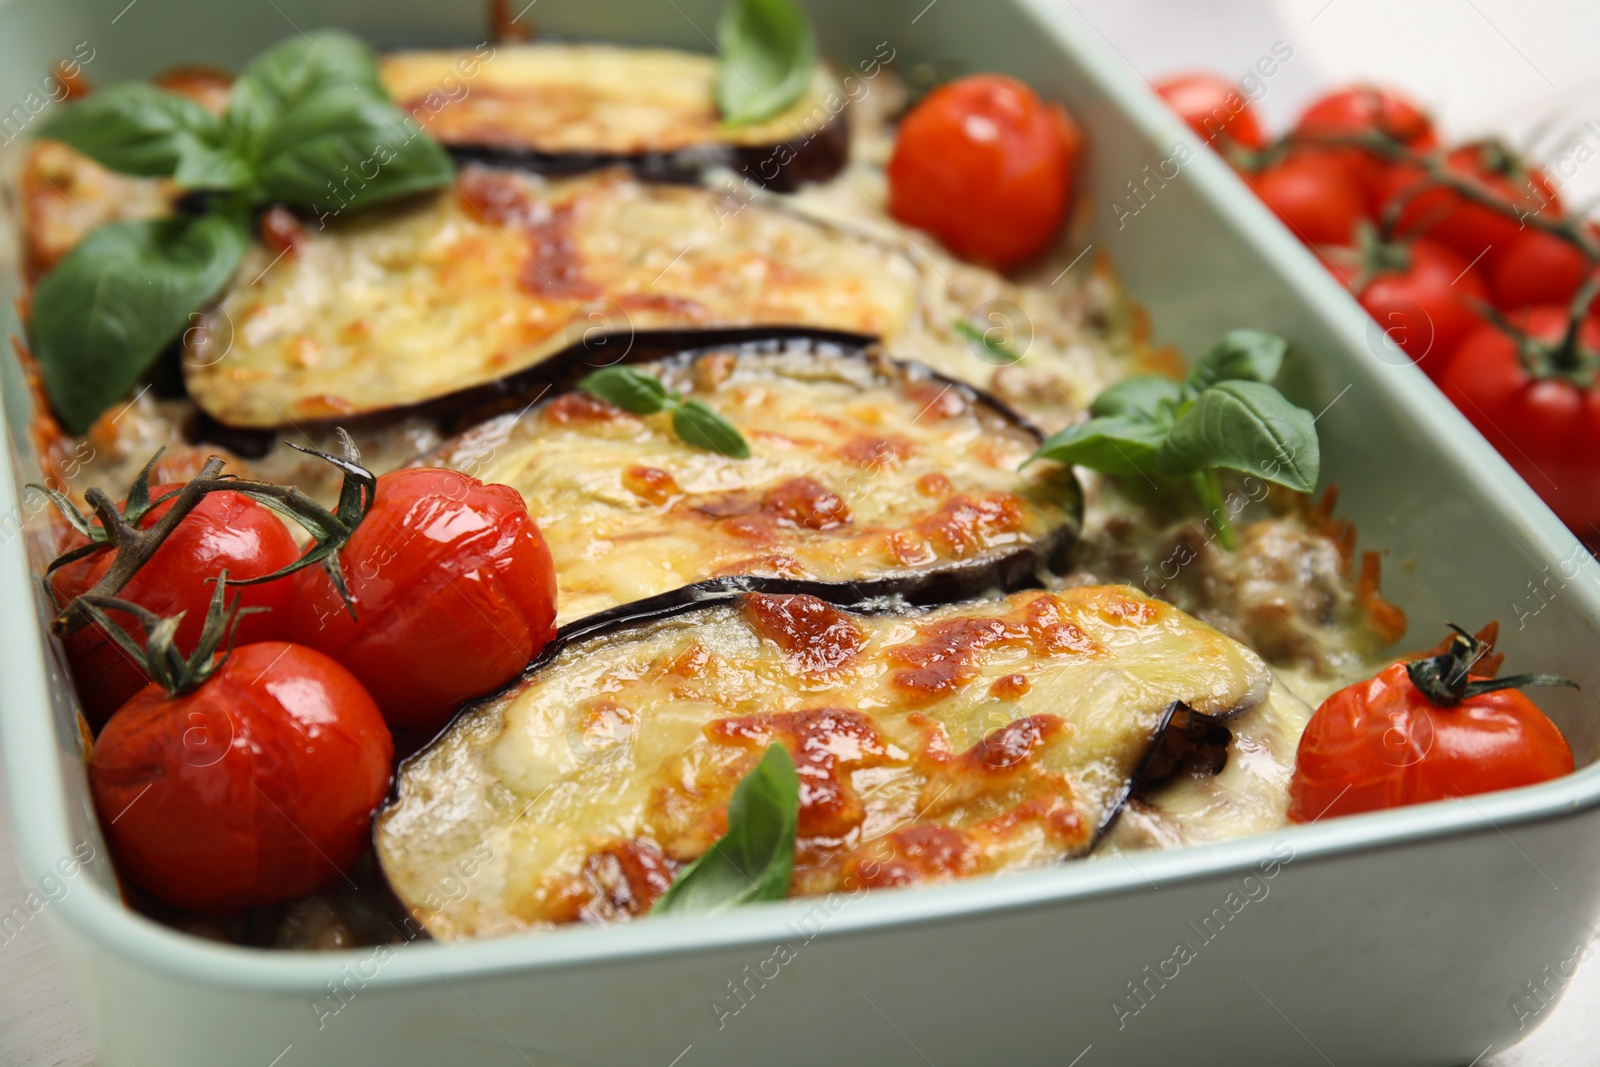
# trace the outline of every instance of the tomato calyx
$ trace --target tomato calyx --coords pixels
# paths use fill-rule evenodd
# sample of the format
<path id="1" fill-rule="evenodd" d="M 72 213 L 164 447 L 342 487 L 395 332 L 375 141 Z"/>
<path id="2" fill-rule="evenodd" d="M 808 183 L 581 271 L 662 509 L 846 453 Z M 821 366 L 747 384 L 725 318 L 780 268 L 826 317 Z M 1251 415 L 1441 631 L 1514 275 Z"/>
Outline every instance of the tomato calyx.
<path id="1" fill-rule="evenodd" d="M 341 430 L 343 457 L 296 445 L 289 446 L 329 462 L 343 473 L 339 501 L 331 512 L 299 489 L 224 473 L 224 459 L 211 455 L 197 475 L 180 488 L 151 499 L 149 483 L 151 472 L 165 449 L 158 449 L 134 480 L 122 511 L 101 487 L 89 487 L 83 496 L 96 516 L 92 521 L 63 493 L 38 484 L 28 486 L 45 494 L 72 528 L 89 542 L 59 555 L 46 569 L 47 575 L 72 562 L 108 550 L 116 554 L 103 578 L 84 594 L 71 601 L 51 623 L 51 631 L 62 638 L 94 621 L 86 605 L 86 597 L 109 598 L 121 591 L 203 499 L 212 492 L 235 492 L 300 525 L 313 538 L 310 547 L 294 562 L 271 573 L 235 582 L 236 586 L 268 583 L 315 564 L 323 567 L 353 618 L 356 613 L 337 556 L 373 505 L 378 477 L 360 465 L 360 456 L 350 436 Z M 171 505 L 160 520 L 147 528 L 141 522 L 154 508 L 170 501 Z"/>
<path id="2" fill-rule="evenodd" d="M 231 656 L 238 625 L 243 616 L 266 609 L 240 607 L 242 597 L 235 596 L 231 605 L 226 601 L 227 571 L 223 570 L 216 579 L 215 590 L 208 606 L 204 627 L 190 655 L 185 657 L 177 647 L 176 635 L 187 611 L 164 617 L 133 602 L 88 593 L 77 599 L 81 610 L 144 669 L 148 677 L 173 698 L 199 689 Z M 123 627 L 110 617 L 110 612 L 122 613 L 136 620 L 148 636 L 143 646 Z"/>
<path id="3" fill-rule="evenodd" d="M 1405 663 L 1406 674 L 1415 688 L 1435 706 L 1452 707 L 1479 695 L 1505 689 L 1517 689 L 1534 686 L 1558 686 L 1580 688 L 1572 680 L 1550 674 L 1524 674 L 1503 678 L 1475 677 L 1470 673 L 1473 667 L 1492 652 L 1493 645 L 1470 634 L 1455 624 L 1449 623 L 1454 634 L 1444 652 Z"/>

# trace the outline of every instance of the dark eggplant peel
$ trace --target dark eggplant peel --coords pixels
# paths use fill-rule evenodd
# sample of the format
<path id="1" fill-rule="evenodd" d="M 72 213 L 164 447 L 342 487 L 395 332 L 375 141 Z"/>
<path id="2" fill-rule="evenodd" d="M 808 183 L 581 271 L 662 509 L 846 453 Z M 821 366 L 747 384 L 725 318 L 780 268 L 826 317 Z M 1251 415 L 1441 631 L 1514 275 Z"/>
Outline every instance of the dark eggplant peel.
<path id="1" fill-rule="evenodd" d="M 1084 586 L 1058 592 L 1036 590 L 924 611 L 849 612 L 805 595 L 744 594 L 678 608 L 668 616 L 620 621 L 554 645 L 517 684 L 466 709 L 433 745 L 401 766 L 394 798 L 375 825 L 376 854 L 401 903 L 438 939 L 483 937 L 569 922 L 625 919 L 644 914 L 680 871 L 722 836 L 732 789 L 776 743 L 791 754 L 800 785 L 792 893 L 801 895 L 920 883 L 1049 864 L 1088 853 L 1110 822 L 1176 716 L 1190 729 L 1224 720 L 1267 699 L 1271 673 L 1251 651 L 1177 609 L 1120 586 Z"/>

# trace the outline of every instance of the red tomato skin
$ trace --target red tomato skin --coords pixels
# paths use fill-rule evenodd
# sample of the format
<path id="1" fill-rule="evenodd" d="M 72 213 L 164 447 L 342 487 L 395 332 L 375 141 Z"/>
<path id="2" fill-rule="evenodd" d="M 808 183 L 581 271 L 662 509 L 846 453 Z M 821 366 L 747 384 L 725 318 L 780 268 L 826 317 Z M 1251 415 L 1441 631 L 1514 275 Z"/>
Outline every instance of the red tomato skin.
<path id="1" fill-rule="evenodd" d="M 1356 224 L 1365 217 L 1365 204 L 1359 188 L 1342 167 L 1323 154 L 1296 152 L 1279 164 L 1247 176 L 1256 192 L 1272 211 L 1307 245 L 1349 246 L 1353 243 Z"/>
<path id="2" fill-rule="evenodd" d="M 88 768 L 93 799 L 122 875 L 168 905 L 193 912 L 222 914 L 296 898 L 337 879 L 367 848 L 372 814 L 388 790 L 393 744 L 378 707 L 352 675 L 320 652 L 281 642 L 264 642 L 238 647 L 212 678 L 190 693 L 173 699 L 152 683 L 114 714 L 95 744 Z"/>
<path id="3" fill-rule="evenodd" d="M 516 676 L 553 636 L 556 598 L 555 571 L 549 549 L 519 494 L 508 486 L 486 484 L 457 471 L 415 467 L 381 475 L 373 507 L 339 556 L 359 618 L 352 620 L 327 575 L 318 567 L 296 573 L 288 615 L 293 639 L 334 657 L 364 683 L 395 731 L 436 732 L 460 702 L 496 689 Z"/>
<path id="4" fill-rule="evenodd" d="M 1468 145 L 1451 151 L 1445 160 L 1449 170 L 1477 180 L 1502 197 L 1511 210 L 1509 214 L 1469 201 L 1452 190 L 1436 187 L 1410 195 L 1421 179 L 1415 169 L 1397 168 L 1390 170 L 1382 199 L 1385 205 L 1402 196 L 1408 197 L 1398 216 L 1396 232 L 1404 237 L 1429 236 L 1455 249 L 1491 277 L 1500 259 L 1510 252 L 1526 229 L 1515 212 L 1538 213 L 1553 217 L 1563 211 L 1559 195 L 1543 171 L 1532 167 L 1521 184 L 1489 167 L 1483 145 Z"/>
<path id="5" fill-rule="evenodd" d="M 1472 301 L 1487 301 L 1487 292 L 1481 279 L 1461 256 L 1447 246 L 1421 238 L 1410 245 L 1411 266 L 1400 272 L 1384 272 L 1374 277 L 1357 297 L 1360 303 L 1413 360 L 1437 377 L 1465 335 L 1484 321 Z"/>
<path id="6" fill-rule="evenodd" d="M 1252 150 L 1258 150 L 1265 146 L 1266 136 L 1253 108 L 1235 83 L 1214 74 L 1195 73 L 1170 77 L 1154 83 L 1155 90 L 1195 133 L 1208 142 L 1214 143 L 1221 137 Z"/>
<path id="7" fill-rule="evenodd" d="M 1413 151 L 1425 152 L 1436 146 L 1437 138 L 1428 115 L 1409 98 L 1395 90 L 1376 86 L 1353 86 L 1326 94 L 1314 101 L 1303 113 L 1294 130 L 1296 135 L 1308 137 L 1348 137 L 1375 131 L 1386 133 Z M 1375 213 L 1388 189 L 1388 176 L 1395 165 L 1362 148 L 1351 146 L 1319 149 L 1346 169 L 1361 191 L 1369 211 Z"/>
<path id="8" fill-rule="evenodd" d="M 1495 265 L 1489 280 L 1495 305 L 1503 310 L 1516 310 L 1542 304 L 1559 305 L 1569 303 L 1593 269 L 1582 251 L 1570 242 L 1540 230 L 1528 229 L 1522 232 Z"/>
<path id="9" fill-rule="evenodd" d="M 1317 709 L 1300 740 L 1290 791 L 1289 819 L 1296 823 L 1531 785 L 1572 773 L 1575 761 L 1563 735 L 1526 695 L 1512 689 L 1476 696 L 1448 709 L 1432 705 L 1411 683 L 1402 664 L 1395 664 L 1369 679 L 1336 692 Z"/>
<path id="10" fill-rule="evenodd" d="M 935 236 L 956 256 L 999 269 L 1014 267 L 1041 254 L 1054 242 L 1066 213 L 1082 142 L 1081 131 L 1061 107 L 1045 105 L 1027 86 L 1008 77 L 983 74 L 957 79 L 931 93 L 902 119 L 887 170 L 890 215 Z"/>
<path id="11" fill-rule="evenodd" d="M 225 568 L 233 580 L 260 577 L 293 563 L 301 554 L 287 528 L 276 515 L 239 493 L 217 491 L 204 498 L 117 596 L 166 617 L 187 611 L 176 635 L 179 648 L 186 653 L 192 650 L 203 628 L 207 607 L 216 589 L 212 580 Z M 87 720 L 97 729 L 121 706 L 150 682 L 148 676 L 95 624 L 70 634 L 64 642 Z M 284 609 L 291 588 L 287 579 L 261 585 L 238 587 L 228 598 L 239 595 L 244 606 L 270 609 L 241 617 L 237 634 L 239 644 L 275 639 L 287 635 Z M 112 553 L 107 551 L 66 566 L 51 575 L 51 583 L 61 604 L 89 590 L 111 567 Z M 170 502 L 153 507 L 141 524 L 145 529 L 155 524 L 170 510 Z M 116 616 L 142 644 L 146 634 L 131 618 Z M 162 485 L 151 489 L 152 500 L 180 486 Z"/>
<path id="12" fill-rule="evenodd" d="M 1446 395 L 1577 536 L 1593 543 L 1600 535 L 1594 527 L 1600 525 L 1600 390 L 1583 390 L 1566 380 L 1532 378 L 1519 361 L 1515 341 L 1496 326 L 1486 324 L 1465 337 L 1438 382 Z M 1543 341 L 1553 341 L 1564 335 L 1568 311 L 1562 307 L 1537 307 L 1509 315 L 1510 324 Z M 1600 324 L 1591 318 L 1585 321 L 1579 338 L 1591 351 L 1600 350 Z"/>

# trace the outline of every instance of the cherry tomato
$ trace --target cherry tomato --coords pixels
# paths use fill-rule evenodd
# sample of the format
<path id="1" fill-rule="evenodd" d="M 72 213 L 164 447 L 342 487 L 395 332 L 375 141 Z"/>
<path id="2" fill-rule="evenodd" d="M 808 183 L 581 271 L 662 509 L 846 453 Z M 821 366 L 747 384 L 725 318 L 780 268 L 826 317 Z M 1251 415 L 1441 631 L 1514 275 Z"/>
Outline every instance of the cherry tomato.
<path id="1" fill-rule="evenodd" d="M 166 617 L 186 612 L 176 636 L 179 649 L 187 654 L 198 639 L 215 586 L 212 581 L 225 568 L 234 582 L 262 576 L 294 563 L 300 553 L 286 526 L 275 514 L 240 493 L 215 491 L 202 500 L 117 596 Z M 115 710 L 150 683 L 147 675 L 96 626 L 88 626 L 68 636 L 65 646 L 87 719 L 98 729 Z M 237 588 L 244 606 L 270 609 L 241 618 L 237 640 L 243 643 L 280 638 L 287 632 L 283 609 L 291 589 L 287 580 Z M 105 551 L 65 566 L 51 575 L 51 586 L 62 604 L 89 590 L 110 568 L 114 553 Z M 140 526 L 154 526 L 170 509 L 170 501 L 150 509 Z M 119 618 L 141 644 L 146 636 L 135 621 Z M 151 489 L 152 500 L 181 486 L 161 484 Z"/>
<path id="2" fill-rule="evenodd" d="M 1249 102 L 1232 81 L 1212 74 L 1199 73 L 1171 77 L 1155 83 L 1155 90 L 1197 134 L 1210 143 L 1221 137 L 1253 150 L 1262 148 L 1266 142 L 1266 137 Z"/>
<path id="3" fill-rule="evenodd" d="M 1395 664 L 1372 678 L 1337 691 L 1317 709 L 1300 740 L 1290 790 L 1289 819 L 1300 824 L 1330 815 L 1345 815 L 1534 784 L 1573 772 L 1574 758 L 1562 734 L 1527 696 L 1511 688 L 1469 697 L 1452 706 L 1437 706 L 1413 685 L 1404 664 Z"/>
<path id="4" fill-rule="evenodd" d="M 1356 224 L 1366 216 L 1365 204 L 1360 191 L 1345 169 L 1323 154 L 1296 152 L 1283 161 L 1247 177 L 1260 197 L 1305 244 L 1347 246 L 1353 242 Z"/>
<path id="5" fill-rule="evenodd" d="M 1505 310 L 1515 310 L 1536 305 L 1558 305 L 1570 302 L 1584 281 L 1594 270 L 1583 252 L 1571 242 L 1540 230 L 1528 229 L 1522 232 L 1495 265 L 1489 280 L 1495 306 Z"/>
<path id="6" fill-rule="evenodd" d="M 387 792 L 393 744 L 377 705 L 350 673 L 322 653 L 280 641 L 238 646 L 216 673 L 187 695 L 172 697 L 153 683 L 134 696 L 111 719 L 94 745 L 88 773 L 96 807 L 122 874 L 167 905 L 215 915 L 283 901 L 311 892 L 336 879 L 367 847 L 372 812 Z"/>
<path id="7" fill-rule="evenodd" d="M 1446 246 L 1424 238 L 1398 250 L 1402 266 L 1375 274 L 1358 295 L 1359 302 L 1387 333 L 1415 362 L 1422 364 L 1427 357 L 1426 369 L 1443 366 L 1466 334 L 1484 321 L 1471 302 L 1487 300 L 1487 293 L 1481 280 L 1462 256 Z"/>
<path id="8" fill-rule="evenodd" d="M 556 591 L 554 565 L 547 546 L 519 493 L 507 486 L 486 484 L 454 470 L 420 468 L 392 471 L 379 477 L 373 507 L 339 555 L 358 618 L 352 619 L 325 572 L 313 567 L 295 573 L 289 616 L 294 639 L 333 656 L 367 686 L 393 729 L 432 735 L 462 701 L 497 688 L 517 675 L 554 635 Z"/>
<path id="9" fill-rule="evenodd" d="M 1403 236 L 1429 236 L 1452 247 L 1492 277 L 1500 259 L 1512 249 L 1527 227 L 1518 219 L 1518 212 L 1558 215 L 1562 209 L 1559 196 L 1546 174 L 1537 167 L 1523 169 L 1508 151 L 1493 142 L 1458 147 L 1445 158 L 1448 170 L 1477 181 L 1504 201 L 1504 211 L 1470 201 L 1451 189 L 1433 186 L 1413 168 L 1396 168 L 1389 173 L 1383 199 L 1385 206 L 1403 198 L 1395 230 Z"/>
<path id="10" fill-rule="evenodd" d="M 1484 325 L 1466 336 L 1438 379 L 1442 390 L 1577 536 L 1591 542 L 1600 539 L 1600 398 L 1600 388 L 1584 388 L 1560 376 L 1536 378 L 1519 358 L 1519 342 L 1496 325 Z M 1566 307 L 1535 307 L 1509 316 L 1509 324 L 1543 346 L 1555 346 L 1564 336 L 1569 321 Z M 1600 323 L 1587 318 L 1578 336 L 1584 353 L 1600 353 Z"/>
<path id="11" fill-rule="evenodd" d="M 1026 85 L 1000 75 L 976 75 L 956 80 L 932 92 L 903 119 L 887 169 L 890 214 L 933 235 L 957 256 L 1001 269 L 1016 266 L 1042 253 L 1053 243 L 1064 219 L 1082 143 L 1081 132 L 1062 107 L 1044 104 Z"/>
<path id="12" fill-rule="evenodd" d="M 1294 130 L 1295 135 L 1311 139 L 1349 137 L 1381 132 L 1411 151 L 1424 152 L 1436 146 L 1437 139 L 1427 114 L 1407 97 L 1393 89 L 1370 86 L 1354 86 L 1329 93 L 1317 99 L 1303 113 Z M 1321 152 L 1345 168 L 1361 190 L 1369 210 L 1375 210 L 1387 190 L 1385 177 L 1395 165 L 1364 148 L 1348 146 L 1306 150 Z"/>

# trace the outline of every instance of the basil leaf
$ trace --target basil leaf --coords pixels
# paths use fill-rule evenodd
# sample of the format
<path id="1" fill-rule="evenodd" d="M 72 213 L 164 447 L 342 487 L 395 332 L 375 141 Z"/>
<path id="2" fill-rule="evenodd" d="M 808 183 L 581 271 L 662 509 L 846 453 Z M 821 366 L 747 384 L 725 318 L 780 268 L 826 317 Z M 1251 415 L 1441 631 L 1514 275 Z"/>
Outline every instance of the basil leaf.
<path id="1" fill-rule="evenodd" d="M 251 63 L 229 92 L 228 141 L 231 151 L 254 166 L 259 198 L 322 210 L 358 209 L 395 197 L 436 188 L 449 181 L 455 172 L 448 154 L 386 97 L 371 50 L 354 38 L 337 32 L 321 32 L 281 43 Z"/>
<path id="2" fill-rule="evenodd" d="M 633 414 L 646 415 L 663 411 L 668 403 L 669 393 L 657 378 L 629 367 L 612 366 L 589 374 L 578 382 L 578 388 Z"/>
<path id="3" fill-rule="evenodd" d="M 225 147 L 203 146 L 186 153 L 182 158 L 173 176 L 180 186 L 189 189 L 222 190 L 232 191 L 249 188 L 254 183 L 254 169 L 249 162 Z"/>
<path id="4" fill-rule="evenodd" d="M 986 355 L 989 361 L 1001 367 L 1017 363 L 1022 358 L 1021 354 L 1004 342 L 991 336 L 992 332 L 1000 332 L 997 326 L 983 331 L 965 319 L 956 319 L 953 324 L 953 329 L 966 339 L 979 345 L 983 350 L 979 357 Z"/>
<path id="5" fill-rule="evenodd" d="M 1167 436 L 1167 426 L 1134 417 L 1112 416 L 1094 419 L 1065 428 L 1047 439 L 1024 465 L 1040 458 L 1084 467 L 1104 473 L 1137 476 L 1146 475 L 1155 469 L 1157 455 Z"/>
<path id="6" fill-rule="evenodd" d="M 673 415 L 673 427 L 679 438 L 688 444 L 720 453 L 725 456 L 742 459 L 751 456 L 748 444 L 738 430 L 720 414 L 698 399 L 691 399 L 676 405 Z"/>
<path id="7" fill-rule="evenodd" d="M 1174 424 L 1157 456 L 1157 469 L 1166 474 L 1178 475 L 1219 467 L 1252 474 L 1305 494 L 1315 489 L 1320 467 L 1320 451 L 1312 414 L 1290 403 L 1272 386 L 1252 381 L 1225 381 L 1201 393 L 1186 412 Z"/>
<path id="8" fill-rule="evenodd" d="M 1222 381 L 1237 380 L 1267 383 L 1274 380 L 1280 371 L 1287 344 L 1282 338 L 1252 329 L 1236 329 L 1228 333 L 1205 353 L 1192 369 L 1185 384 L 1196 393 Z"/>
<path id="9" fill-rule="evenodd" d="M 1123 380 L 1102 391 L 1090 405 L 1092 415 L 1104 417 L 1122 417 L 1155 420 L 1170 424 L 1178 405 L 1185 399 L 1185 388 L 1180 384 L 1158 375 L 1145 375 Z"/>
<path id="10" fill-rule="evenodd" d="M 792 874 L 799 803 L 798 778 L 790 755 L 782 745 L 771 745 L 755 768 L 743 777 L 734 790 L 728 806 L 726 833 L 706 852 L 682 870 L 652 908 L 651 914 L 700 914 L 718 912 L 742 904 L 787 898 Z"/>
<path id="11" fill-rule="evenodd" d="M 145 83 L 117 85 L 95 92 L 85 99 L 61 109 L 38 129 L 38 135 L 66 143 L 111 170 L 134 176 L 172 176 L 185 158 L 211 149 L 221 136 L 221 123 L 197 102 Z"/>
<path id="12" fill-rule="evenodd" d="M 33 296 L 30 333 L 50 401 L 69 432 L 83 433 L 99 415 L 123 396 L 188 324 L 191 314 L 211 300 L 231 279 L 250 241 L 242 221 L 221 215 L 116 223 L 100 226 L 65 257 L 38 283 Z"/>
<path id="13" fill-rule="evenodd" d="M 722 11 L 718 28 L 718 45 L 721 56 L 714 89 L 716 102 L 725 124 L 743 125 L 766 120 L 784 111 L 802 96 L 812 79 L 816 48 L 814 32 L 806 12 L 792 0 L 730 0 Z"/>

